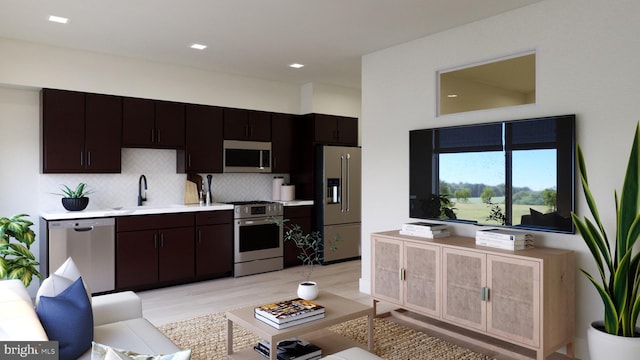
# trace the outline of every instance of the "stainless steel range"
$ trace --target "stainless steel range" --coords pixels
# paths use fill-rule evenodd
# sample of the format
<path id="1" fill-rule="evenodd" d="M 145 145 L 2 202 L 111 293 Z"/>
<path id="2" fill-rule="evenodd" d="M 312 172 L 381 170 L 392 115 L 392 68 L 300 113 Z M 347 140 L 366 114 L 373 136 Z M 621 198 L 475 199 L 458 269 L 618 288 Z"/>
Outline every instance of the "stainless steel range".
<path id="1" fill-rule="evenodd" d="M 230 202 L 234 207 L 234 276 L 237 277 L 283 269 L 283 226 L 274 224 L 274 219 L 283 220 L 283 206 L 279 203 L 264 201 L 243 201 L 241 202 Z"/>

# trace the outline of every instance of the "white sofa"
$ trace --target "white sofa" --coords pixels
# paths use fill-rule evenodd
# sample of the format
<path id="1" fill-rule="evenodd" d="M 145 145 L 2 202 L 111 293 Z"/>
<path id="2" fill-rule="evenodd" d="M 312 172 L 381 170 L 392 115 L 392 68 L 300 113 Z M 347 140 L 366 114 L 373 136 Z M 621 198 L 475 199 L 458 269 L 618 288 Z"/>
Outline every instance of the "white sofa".
<path id="1" fill-rule="evenodd" d="M 94 324 L 94 341 L 103 344 L 144 354 L 170 354 L 181 350 L 142 316 L 142 307 L 140 298 L 133 292 L 123 292 L 92 297 L 92 305 Z M 0 284 L 0 340 L 19 341 L 47 341 L 47 336 L 34 309 L 33 303 L 23 284 L 18 280 L 2 280 Z M 80 359 L 91 359 L 90 349 Z"/>

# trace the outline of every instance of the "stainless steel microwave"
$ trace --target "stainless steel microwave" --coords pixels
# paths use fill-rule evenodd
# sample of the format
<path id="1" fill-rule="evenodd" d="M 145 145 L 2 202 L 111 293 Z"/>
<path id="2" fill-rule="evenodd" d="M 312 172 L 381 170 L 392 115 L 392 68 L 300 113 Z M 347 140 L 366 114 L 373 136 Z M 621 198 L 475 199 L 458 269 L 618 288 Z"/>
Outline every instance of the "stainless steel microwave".
<path id="1" fill-rule="evenodd" d="M 225 140 L 223 144 L 223 172 L 228 173 L 271 173 L 271 142 L 244 141 L 232 140 Z"/>

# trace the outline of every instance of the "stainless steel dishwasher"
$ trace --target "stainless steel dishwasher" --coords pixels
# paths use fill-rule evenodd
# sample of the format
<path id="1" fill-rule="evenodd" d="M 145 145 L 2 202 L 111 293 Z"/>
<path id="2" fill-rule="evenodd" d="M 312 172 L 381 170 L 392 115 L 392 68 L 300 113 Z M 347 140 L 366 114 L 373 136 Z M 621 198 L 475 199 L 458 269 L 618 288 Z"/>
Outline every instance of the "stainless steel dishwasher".
<path id="1" fill-rule="evenodd" d="M 115 218 L 97 218 L 93 219 L 54 221 L 48 222 L 49 238 L 48 248 L 49 252 L 49 273 L 52 273 L 71 256 L 80 271 L 83 279 L 92 293 L 96 293 L 110 291 L 115 289 Z"/>

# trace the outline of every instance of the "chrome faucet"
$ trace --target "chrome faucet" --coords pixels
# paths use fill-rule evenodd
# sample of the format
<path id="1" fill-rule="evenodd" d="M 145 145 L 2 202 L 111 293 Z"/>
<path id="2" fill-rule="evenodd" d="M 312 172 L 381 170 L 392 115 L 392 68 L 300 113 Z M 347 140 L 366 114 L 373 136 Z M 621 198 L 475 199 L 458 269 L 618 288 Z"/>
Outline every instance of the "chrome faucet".
<path id="1" fill-rule="evenodd" d="M 141 175 L 139 179 L 138 190 L 138 206 L 142 206 L 143 201 L 146 201 L 147 180 L 145 176 L 146 175 Z M 144 188 L 145 192 L 143 194 L 142 183 L 144 179 Z"/>

